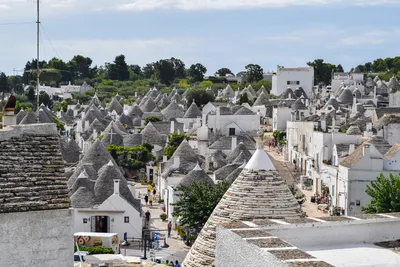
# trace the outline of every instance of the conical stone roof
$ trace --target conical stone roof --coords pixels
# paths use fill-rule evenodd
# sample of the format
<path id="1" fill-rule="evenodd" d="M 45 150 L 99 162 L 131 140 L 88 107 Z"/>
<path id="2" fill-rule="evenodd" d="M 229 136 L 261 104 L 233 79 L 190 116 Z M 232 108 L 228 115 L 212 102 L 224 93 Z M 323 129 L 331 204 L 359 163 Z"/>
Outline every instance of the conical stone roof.
<path id="1" fill-rule="evenodd" d="M 143 114 L 143 112 L 137 104 L 134 104 L 130 110 L 128 111 L 128 115 L 129 117 L 138 116 L 141 118 Z"/>
<path id="2" fill-rule="evenodd" d="M 351 104 L 353 101 L 353 95 L 351 90 L 347 88 L 346 89 L 345 88 L 341 94 L 340 93 L 339 99 L 340 99 L 342 103 L 349 104 Z"/>
<path id="3" fill-rule="evenodd" d="M 231 163 L 234 164 L 243 164 L 244 162 L 248 162 L 250 160 L 251 156 L 252 156 L 250 152 L 248 153 L 241 151 L 243 152 L 240 152 L 239 156 Z"/>
<path id="4" fill-rule="evenodd" d="M 181 118 L 183 117 L 185 112 L 181 109 L 177 103 L 173 101 L 166 108 L 161 111 L 161 114 L 168 120 L 174 119 L 177 118 Z"/>
<path id="5" fill-rule="evenodd" d="M 33 124 L 37 123 L 37 115 L 31 110 L 29 110 L 25 116 L 21 121 L 20 124 L 24 125 L 25 124 Z"/>
<path id="6" fill-rule="evenodd" d="M 93 192 L 94 188 L 94 182 L 88 179 L 88 176 L 84 170 L 78 177 L 78 178 L 74 183 L 71 188 L 70 193 L 71 195 L 75 193 L 80 187 L 85 187 L 91 191 Z"/>
<path id="7" fill-rule="evenodd" d="M 251 85 L 250 84 L 247 88 L 247 89 L 253 96 L 257 96 L 257 94 Z"/>
<path id="8" fill-rule="evenodd" d="M 144 104 L 140 106 L 140 109 L 144 112 L 152 112 L 157 106 L 157 105 L 154 100 L 150 97 Z"/>
<path id="9" fill-rule="evenodd" d="M 158 145 L 164 147 L 166 143 L 167 136 L 160 133 L 150 121 L 141 132 L 143 139 L 143 143 L 157 144 Z"/>
<path id="10" fill-rule="evenodd" d="M 21 109 L 18 113 L 16 117 L 17 123 L 17 124 L 21 124 L 20 123 L 24 117 L 25 117 L 26 113 L 25 111 Z"/>
<path id="11" fill-rule="evenodd" d="M 97 179 L 98 177 L 97 171 L 95 170 L 94 169 L 92 164 L 86 163 L 84 164 L 79 164 L 78 166 L 67 182 L 67 185 L 69 189 L 70 189 L 78 178 L 80 174 L 84 171 L 85 173 L 88 177 L 88 179 L 93 181 Z"/>
<path id="12" fill-rule="evenodd" d="M 122 146 L 123 144 L 123 136 L 126 134 L 120 130 L 113 121 L 112 121 L 103 132 L 103 136 L 101 140 L 101 141 L 105 147 L 106 147 L 111 144 L 117 145 L 118 146 Z"/>
<path id="13" fill-rule="evenodd" d="M 268 98 L 268 97 L 267 93 L 261 92 L 261 93 L 256 100 L 253 105 L 254 106 L 259 106 L 263 105 L 266 106 L 270 106 L 271 104 Z"/>
<path id="14" fill-rule="evenodd" d="M 133 128 L 133 124 L 132 119 L 128 117 L 128 116 L 123 113 L 122 113 L 118 119 L 119 122 L 123 125 L 127 125 L 128 130 Z"/>
<path id="15" fill-rule="evenodd" d="M 228 156 L 226 157 L 226 161 L 229 163 L 231 163 L 243 152 L 244 155 L 247 160 L 251 158 L 252 155 L 246 147 L 243 142 L 240 142 L 234 150 L 230 152 Z M 244 162 L 240 162 L 241 165 Z"/>
<path id="16" fill-rule="evenodd" d="M 267 95 L 268 95 L 268 92 L 263 85 L 262 85 L 258 91 L 256 92 L 257 94 L 257 96 L 259 96 L 263 93 Z"/>
<path id="17" fill-rule="evenodd" d="M 114 97 L 111 102 L 107 108 L 108 111 L 111 112 L 115 110 L 119 116 L 120 115 L 123 113 L 123 108 L 119 101 L 118 101 L 116 97 Z"/>
<path id="18" fill-rule="evenodd" d="M 140 201 L 136 200 L 129 189 L 128 184 L 126 180 L 122 174 L 114 164 L 111 161 L 108 163 L 99 170 L 99 176 L 95 183 L 94 188 L 96 203 L 101 204 L 114 193 L 114 180 L 116 179 L 120 180 L 119 184 L 119 188 L 120 194 L 123 198 L 133 205 L 139 212 L 140 208 Z"/>
<path id="19" fill-rule="evenodd" d="M 216 207 L 191 248 L 182 265 L 188 267 L 213 266 L 215 258 L 216 236 L 216 226 L 221 223 L 235 221 L 251 221 L 255 219 L 297 219 L 302 217 L 302 212 L 300 206 L 288 187 L 275 170 L 268 156 L 263 149 L 258 149 L 253 156 L 242 172 L 232 184 Z"/>
<path id="20" fill-rule="evenodd" d="M 203 116 L 200 110 L 196 104 L 197 103 L 193 102 L 192 103 L 188 109 L 185 113 L 183 117 L 184 118 L 195 118 Z"/>
<path id="21" fill-rule="evenodd" d="M 304 98 L 299 98 L 292 104 L 291 108 L 294 110 L 303 110 L 307 109 L 307 108 L 303 102 L 304 100 Z"/>
<path id="22" fill-rule="evenodd" d="M 201 167 L 197 164 L 194 169 L 184 176 L 185 177 L 181 180 L 180 185 L 187 186 L 191 186 L 194 182 L 207 183 L 214 184 L 213 181 Z"/>
<path id="23" fill-rule="evenodd" d="M 91 208 L 95 203 L 95 199 L 94 192 L 89 189 L 86 187 L 79 187 L 71 197 L 71 206 L 74 208 Z"/>
<path id="24" fill-rule="evenodd" d="M 361 135 L 362 133 L 359 127 L 355 125 L 351 125 L 353 126 L 350 126 L 348 130 L 346 132 L 347 135 Z"/>
<path id="25" fill-rule="evenodd" d="M 160 101 L 159 100 L 158 104 L 160 107 L 164 107 L 164 108 L 170 105 L 171 103 L 171 102 L 165 94 Z"/>
<path id="26" fill-rule="evenodd" d="M 40 107 L 38 114 L 39 118 L 39 122 L 42 123 L 53 123 L 53 119 L 48 117 L 48 116 L 45 111 L 41 108 Z"/>
<path id="27" fill-rule="evenodd" d="M 113 161 L 113 159 L 109 152 L 107 151 L 105 147 L 99 139 L 98 138 L 84 155 L 79 164 L 79 165 L 87 163 L 91 163 L 93 164 L 93 168 L 97 171 L 111 160 Z"/>

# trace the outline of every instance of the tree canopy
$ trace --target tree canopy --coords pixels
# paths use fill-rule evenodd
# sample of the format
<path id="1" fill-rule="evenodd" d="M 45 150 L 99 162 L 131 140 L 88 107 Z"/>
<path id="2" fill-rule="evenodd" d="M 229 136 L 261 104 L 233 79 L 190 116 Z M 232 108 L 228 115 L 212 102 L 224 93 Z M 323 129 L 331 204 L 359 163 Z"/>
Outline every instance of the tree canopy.
<path id="1" fill-rule="evenodd" d="M 198 88 L 193 88 L 188 91 L 186 96 L 189 105 L 191 104 L 194 99 L 194 101 L 198 107 L 200 107 L 208 103 L 209 102 L 213 102 L 215 99 L 214 95 L 204 89 Z"/>
<path id="2" fill-rule="evenodd" d="M 195 182 L 190 186 L 177 185 L 177 190 L 179 193 L 179 199 L 174 205 L 174 209 L 173 216 L 179 217 L 179 224 L 185 227 L 189 227 L 198 231 L 202 228 L 225 193 L 231 184 L 223 182 L 216 185 L 208 183 Z"/>
<path id="3" fill-rule="evenodd" d="M 332 72 L 343 72 L 343 68 L 340 64 L 337 66 L 333 64 L 324 62 L 324 60 L 322 59 L 317 59 L 312 62 L 308 62 L 307 64 L 308 66 L 312 66 L 314 69 L 314 84 L 320 84 L 327 85 L 331 83 L 332 76 Z"/>
<path id="4" fill-rule="evenodd" d="M 167 145 L 164 149 L 164 155 L 166 155 L 170 159 L 178 147 L 182 142 L 184 139 L 189 140 L 190 137 L 187 135 L 183 133 L 178 133 L 174 132 L 168 136 L 168 147 Z"/>
<path id="5" fill-rule="evenodd" d="M 188 74 L 192 81 L 195 82 L 199 82 L 203 81 L 204 77 L 204 75 L 207 71 L 207 68 L 203 65 L 199 63 L 198 63 L 191 65 L 188 71 Z"/>
<path id="6" fill-rule="evenodd" d="M 364 207 L 362 207 L 362 211 L 369 213 L 381 213 L 400 212 L 400 178 L 399 174 L 394 175 L 390 172 L 389 177 L 385 177 L 382 173 L 375 180 L 370 182 L 370 184 L 366 186 L 367 188 L 365 192 L 371 197 L 371 202 Z"/>
<path id="7" fill-rule="evenodd" d="M 256 64 L 250 64 L 245 67 L 247 76 L 247 80 L 250 84 L 251 83 L 260 81 L 265 77 L 263 76 L 264 72 L 262 67 Z"/>
<path id="8" fill-rule="evenodd" d="M 228 68 L 222 68 L 218 70 L 215 74 L 216 75 L 223 77 L 227 75 L 228 74 L 232 74 L 233 76 L 233 72 Z"/>

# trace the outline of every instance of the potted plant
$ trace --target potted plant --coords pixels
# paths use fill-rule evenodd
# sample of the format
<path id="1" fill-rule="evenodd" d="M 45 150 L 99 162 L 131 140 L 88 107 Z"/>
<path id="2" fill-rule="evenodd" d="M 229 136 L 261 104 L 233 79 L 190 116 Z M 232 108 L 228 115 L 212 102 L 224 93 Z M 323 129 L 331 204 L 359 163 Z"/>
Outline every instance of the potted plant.
<path id="1" fill-rule="evenodd" d="M 141 185 L 145 185 L 146 183 L 145 177 L 144 179 L 143 177 L 140 181 Z"/>
<path id="2" fill-rule="evenodd" d="M 160 217 L 162 220 L 162 221 L 166 221 L 167 217 L 167 214 L 166 213 L 162 213 L 161 212 Z"/>

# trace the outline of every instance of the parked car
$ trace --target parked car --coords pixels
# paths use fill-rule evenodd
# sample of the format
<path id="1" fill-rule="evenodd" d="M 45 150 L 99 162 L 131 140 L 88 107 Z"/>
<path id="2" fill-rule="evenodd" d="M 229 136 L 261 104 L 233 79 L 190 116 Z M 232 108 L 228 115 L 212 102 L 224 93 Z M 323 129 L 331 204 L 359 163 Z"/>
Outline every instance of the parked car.
<path id="1" fill-rule="evenodd" d="M 74 265 L 81 263 L 80 258 L 82 258 L 82 261 L 85 262 L 85 256 L 89 255 L 89 252 L 87 251 L 79 251 L 78 253 L 78 251 L 74 253 Z"/>

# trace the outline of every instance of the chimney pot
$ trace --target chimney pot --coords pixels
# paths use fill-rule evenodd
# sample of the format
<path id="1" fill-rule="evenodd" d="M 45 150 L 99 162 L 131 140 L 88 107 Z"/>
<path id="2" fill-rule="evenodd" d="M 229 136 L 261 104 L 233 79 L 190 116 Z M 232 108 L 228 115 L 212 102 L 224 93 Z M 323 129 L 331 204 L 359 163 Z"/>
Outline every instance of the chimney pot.
<path id="1" fill-rule="evenodd" d="M 119 185 L 120 180 L 118 179 L 114 179 L 114 194 L 119 195 L 119 188 L 120 190 Z"/>

